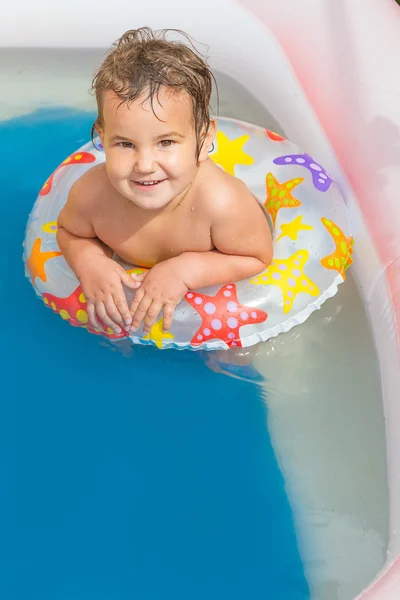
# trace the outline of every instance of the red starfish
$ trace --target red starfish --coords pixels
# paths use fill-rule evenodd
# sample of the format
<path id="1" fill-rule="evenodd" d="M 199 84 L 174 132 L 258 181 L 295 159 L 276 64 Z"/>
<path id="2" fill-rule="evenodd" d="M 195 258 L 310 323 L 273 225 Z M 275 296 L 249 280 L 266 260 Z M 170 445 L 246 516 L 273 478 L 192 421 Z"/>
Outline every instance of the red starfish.
<path id="1" fill-rule="evenodd" d="M 266 320 L 268 316 L 264 311 L 240 304 L 237 298 L 236 284 L 229 284 L 222 287 L 215 296 L 209 296 L 190 291 L 185 297 L 188 303 L 198 312 L 202 319 L 202 323 L 199 329 L 191 341 L 191 345 L 196 346 L 200 345 L 205 341 L 215 339 L 219 339 L 225 342 L 230 348 L 235 347 L 242 347 L 239 330 L 243 325 L 260 323 Z"/>
<path id="2" fill-rule="evenodd" d="M 45 183 L 39 193 L 39 196 L 45 196 L 51 191 L 54 177 L 58 170 L 65 166 L 75 164 L 86 164 L 90 163 L 95 162 L 96 158 L 93 154 L 86 152 L 75 152 L 64 160 L 55 170 Z"/>
<path id="3" fill-rule="evenodd" d="M 88 325 L 88 315 L 86 309 L 86 299 L 82 291 L 81 286 L 78 286 L 74 292 L 68 298 L 60 298 L 45 292 L 42 296 L 45 305 L 51 308 L 65 320 L 67 320 L 72 326 L 85 328 L 91 333 L 101 335 L 111 339 L 120 339 L 130 335 L 125 330 L 118 334 L 100 322 L 103 330 L 95 329 Z"/>

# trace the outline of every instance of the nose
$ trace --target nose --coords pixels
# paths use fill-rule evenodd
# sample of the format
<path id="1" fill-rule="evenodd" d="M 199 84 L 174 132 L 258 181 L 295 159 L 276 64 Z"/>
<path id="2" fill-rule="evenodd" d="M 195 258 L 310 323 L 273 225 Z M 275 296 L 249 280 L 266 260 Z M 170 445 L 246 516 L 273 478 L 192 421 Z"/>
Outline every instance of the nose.
<path id="1" fill-rule="evenodd" d="M 156 164 L 154 159 L 153 154 L 150 149 L 142 149 L 136 151 L 135 156 L 135 160 L 134 169 L 136 173 L 145 174 L 149 174 L 155 172 L 156 168 Z"/>

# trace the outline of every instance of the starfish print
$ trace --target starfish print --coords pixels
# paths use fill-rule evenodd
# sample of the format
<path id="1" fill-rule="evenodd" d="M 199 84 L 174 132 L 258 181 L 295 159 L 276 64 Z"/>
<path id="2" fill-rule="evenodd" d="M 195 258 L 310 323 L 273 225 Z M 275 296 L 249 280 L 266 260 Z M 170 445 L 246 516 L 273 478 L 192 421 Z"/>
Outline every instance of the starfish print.
<path id="1" fill-rule="evenodd" d="M 175 337 L 172 333 L 164 331 L 163 326 L 163 318 L 160 318 L 151 328 L 150 333 L 143 338 L 145 340 L 152 340 L 159 349 L 163 349 L 163 339 L 172 339 Z"/>
<path id="2" fill-rule="evenodd" d="M 281 183 L 276 179 L 272 173 L 267 173 L 266 180 L 267 198 L 264 205 L 271 217 L 274 227 L 276 220 L 278 211 L 282 208 L 292 208 L 300 206 L 302 203 L 291 194 L 291 190 L 298 185 L 305 179 L 301 178 L 297 178 Z"/>
<path id="3" fill-rule="evenodd" d="M 320 164 L 315 162 L 309 154 L 291 154 L 276 158 L 273 162 L 278 165 L 294 165 L 301 166 L 309 170 L 312 176 L 314 188 L 322 192 L 326 192 L 332 183 L 332 179 L 324 168 Z"/>
<path id="4" fill-rule="evenodd" d="M 45 183 L 39 193 L 39 196 L 44 196 L 50 193 L 52 187 L 55 174 L 63 167 L 68 165 L 77 164 L 85 164 L 95 162 L 96 158 L 93 154 L 86 152 L 75 152 L 64 160 L 55 170 Z"/>
<path id="5" fill-rule="evenodd" d="M 69 297 L 64 298 L 60 298 L 48 293 L 42 294 L 42 299 L 45 305 L 49 307 L 63 319 L 69 322 L 71 326 L 85 328 L 91 333 L 104 336 L 111 339 L 120 339 L 128 336 L 128 332 L 123 330 L 120 334 L 116 334 L 112 328 L 105 325 L 100 321 L 103 329 L 92 328 L 88 323 L 87 302 L 80 284 Z"/>
<path id="6" fill-rule="evenodd" d="M 290 311 L 297 295 L 302 292 L 315 296 L 319 296 L 319 289 L 304 273 L 304 267 L 308 259 L 309 255 L 307 250 L 299 250 L 287 259 L 274 259 L 266 270 L 258 276 L 250 280 L 251 283 L 257 285 L 276 285 L 281 289 L 283 297 L 283 309 L 285 314 Z"/>
<path id="7" fill-rule="evenodd" d="M 293 241 L 297 241 L 298 234 L 300 231 L 313 230 L 313 227 L 302 223 L 303 216 L 301 214 L 289 223 L 284 223 L 280 225 L 281 232 L 282 232 L 280 236 L 274 241 L 277 242 L 284 237 L 287 236 Z"/>
<path id="8" fill-rule="evenodd" d="M 274 141 L 285 141 L 285 138 L 278 134 L 270 130 L 266 129 L 266 133 L 269 138 Z"/>
<path id="9" fill-rule="evenodd" d="M 126 271 L 129 275 L 134 274 L 140 274 L 149 270 L 145 268 L 135 267 L 133 268 L 127 269 Z"/>
<path id="10" fill-rule="evenodd" d="M 26 267 L 30 275 L 33 286 L 34 285 L 36 277 L 39 277 L 43 282 L 47 282 L 47 276 L 45 270 L 45 263 L 52 258 L 59 256 L 61 256 L 61 252 L 50 251 L 44 252 L 41 251 L 41 239 L 37 238 L 34 243 L 32 247 L 31 253 L 29 257 L 26 262 Z"/>
<path id="11" fill-rule="evenodd" d="M 336 270 L 342 276 L 344 280 L 346 279 L 345 272 L 349 267 L 353 261 L 351 256 L 353 252 L 353 240 L 352 236 L 347 238 L 339 227 L 331 221 L 325 218 L 320 218 L 323 224 L 330 234 L 335 244 L 335 249 L 333 253 L 325 257 L 321 261 L 321 265 L 328 269 Z"/>
<path id="12" fill-rule="evenodd" d="M 217 149 L 210 157 L 214 162 L 222 167 L 229 174 L 234 175 L 235 165 L 252 165 L 255 159 L 243 151 L 243 147 L 250 137 L 250 135 L 245 135 L 232 140 L 229 139 L 222 131 L 218 131 L 216 135 Z"/>
<path id="13" fill-rule="evenodd" d="M 190 291 L 185 297 L 188 303 L 198 312 L 202 319 L 202 323 L 199 329 L 190 342 L 194 346 L 199 346 L 205 341 L 219 339 L 225 342 L 229 348 L 236 347 L 242 347 L 242 344 L 239 333 L 239 328 L 245 325 L 260 323 L 266 320 L 268 316 L 264 311 L 240 304 L 237 297 L 236 284 L 229 284 L 222 287 L 215 296 L 209 296 Z"/>
<path id="14" fill-rule="evenodd" d="M 52 234 L 56 234 L 58 229 L 57 222 L 58 221 L 50 221 L 52 222 L 48 222 L 42 225 L 42 229 L 45 233 Z"/>

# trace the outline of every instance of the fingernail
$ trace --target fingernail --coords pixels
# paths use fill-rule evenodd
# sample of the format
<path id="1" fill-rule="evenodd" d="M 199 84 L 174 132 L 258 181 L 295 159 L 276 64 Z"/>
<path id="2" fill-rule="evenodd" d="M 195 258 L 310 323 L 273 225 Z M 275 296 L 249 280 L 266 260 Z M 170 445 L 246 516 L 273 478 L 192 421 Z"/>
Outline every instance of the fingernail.
<path id="1" fill-rule="evenodd" d="M 125 325 L 129 326 L 131 323 L 132 322 L 131 319 L 126 319 L 125 321 Z"/>
<path id="2" fill-rule="evenodd" d="M 135 326 L 133 325 L 130 327 L 131 331 L 136 332 L 138 328 Z"/>
<path id="3" fill-rule="evenodd" d="M 121 333 L 121 328 L 119 327 L 114 327 L 114 333 L 118 334 Z"/>

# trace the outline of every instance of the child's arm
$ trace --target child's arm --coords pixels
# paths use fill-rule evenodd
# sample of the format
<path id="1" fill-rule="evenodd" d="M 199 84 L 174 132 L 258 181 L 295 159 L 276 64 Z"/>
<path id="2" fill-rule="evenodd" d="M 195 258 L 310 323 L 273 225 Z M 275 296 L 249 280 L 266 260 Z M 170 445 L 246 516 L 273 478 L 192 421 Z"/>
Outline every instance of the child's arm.
<path id="1" fill-rule="evenodd" d="M 230 255 L 216 251 L 194 253 L 191 252 L 180 255 L 182 265 L 181 270 L 183 280 L 190 290 L 216 285 L 220 285 L 233 282 L 237 282 L 254 276 L 265 270 L 271 259 L 263 260 L 260 258 L 250 256 Z"/>
<path id="2" fill-rule="evenodd" d="M 215 250 L 210 252 L 188 252 L 180 255 L 185 283 L 189 288 L 193 289 L 239 281 L 256 275 L 265 269 L 270 263 L 272 259 L 272 238 L 268 222 L 261 207 L 243 183 L 237 180 L 233 189 L 224 188 L 212 197 L 212 216 L 211 235 Z"/>
<path id="3" fill-rule="evenodd" d="M 112 251 L 98 239 L 91 223 L 90 212 L 90 200 L 83 202 L 79 179 L 71 189 L 66 205 L 60 213 L 58 221 L 57 242 L 66 261 L 76 275 L 80 282 L 87 301 L 87 309 L 90 325 L 101 329 L 98 317 L 107 326 L 112 328 L 116 333 L 121 333 L 121 327 L 130 326 L 131 318 L 122 285 L 124 284 L 132 289 L 137 289 L 138 285 L 125 271 L 121 266 L 111 259 Z"/>

